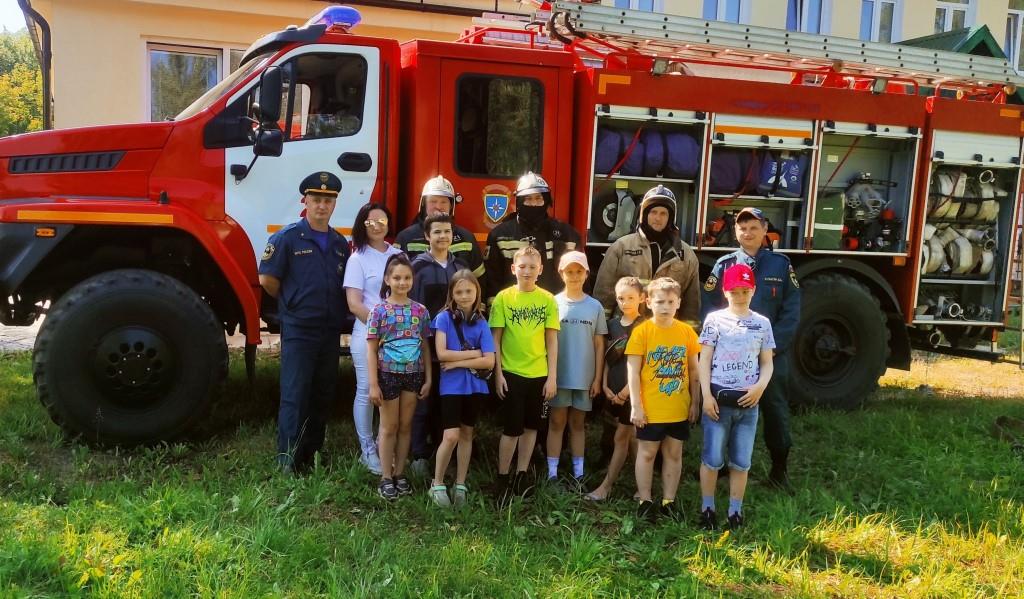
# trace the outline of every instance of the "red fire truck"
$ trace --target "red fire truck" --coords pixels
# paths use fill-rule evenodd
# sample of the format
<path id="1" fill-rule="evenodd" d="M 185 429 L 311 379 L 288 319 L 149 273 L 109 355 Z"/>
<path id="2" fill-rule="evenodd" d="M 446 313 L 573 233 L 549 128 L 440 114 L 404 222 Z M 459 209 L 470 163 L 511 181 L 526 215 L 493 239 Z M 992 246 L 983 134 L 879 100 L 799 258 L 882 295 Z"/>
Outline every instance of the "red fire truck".
<path id="1" fill-rule="evenodd" d="M 555 216 L 582 231 L 594 265 L 613 240 L 635 226 L 636 197 L 661 182 L 679 197 L 678 225 L 706 268 L 731 246 L 731 217 L 743 205 L 759 206 L 770 218 L 775 250 L 789 254 L 804 290 L 802 320 L 793 350 L 793 399 L 841 407 L 858 406 L 887 367 L 909 368 L 911 347 L 981 357 L 996 355 L 995 336 L 1004 326 L 1009 267 L 1020 203 L 1022 109 L 1005 101 L 1018 79 L 1006 61 L 580 4 L 543 5 L 535 22 L 479 18 L 458 42 L 404 42 L 359 36 L 355 10 L 331 6 L 303 27 L 271 33 L 250 46 L 240 67 L 171 121 L 35 133 L 0 139 L 0 322 L 24 326 L 47 313 L 33 352 L 38 397 L 66 431 L 99 442 L 132 444 L 176 437 L 201 419 L 227 369 L 225 332 L 245 334 L 250 369 L 267 308 L 257 281 L 257 261 L 270 233 L 301 215 L 295 184 L 311 171 L 334 171 L 344 184 L 334 222 L 346 232 L 359 206 L 370 200 L 387 203 L 405 224 L 415 217 L 421 182 L 442 172 L 462 194 L 457 220 L 483 238 L 509 211 L 515 179 L 526 171 L 542 172 L 553 188 Z"/>

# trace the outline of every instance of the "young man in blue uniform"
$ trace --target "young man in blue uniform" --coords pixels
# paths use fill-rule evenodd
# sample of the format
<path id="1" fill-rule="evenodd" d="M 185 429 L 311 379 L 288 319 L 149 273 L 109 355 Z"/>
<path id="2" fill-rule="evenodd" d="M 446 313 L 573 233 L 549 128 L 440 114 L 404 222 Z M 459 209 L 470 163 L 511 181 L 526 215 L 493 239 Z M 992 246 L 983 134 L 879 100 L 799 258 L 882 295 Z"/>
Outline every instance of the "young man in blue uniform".
<path id="1" fill-rule="evenodd" d="M 348 240 L 329 225 L 342 185 L 338 177 L 328 172 L 317 172 L 304 179 L 298 188 L 306 206 L 304 218 L 275 232 L 269 240 L 259 266 L 259 282 L 269 295 L 278 299 L 281 328 L 280 400 L 278 435 L 278 461 L 284 473 L 302 472 L 313 465 L 314 454 L 322 449 L 329 409 L 334 398 L 340 351 L 339 337 L 348 310 L 342 283 L 345 265 L 349 256 Z"/>
<path id="2" fill-rule="evenodd" d="M 772 460 L 768 483 L 785 491 L 791 488 L 787 470 L 788 455 L 792 444 L 789 422 L 788 394 L 789 362 L 788 351 L 791 347 L 800 318 L 800 288 L 789 259 L 786 255 L 774 252 L 763 244 L 768 231 L 766 218 L 759 208 L 745 207 L 736 215 L 735 230 L 740 249 L 719 258 L 704 285 L 701 306 L 702 320 L 711 312 L 724 306 L 726 302 L 721 288 L 723 273 L 730 267 L 738 263 L 745 264 L 755 272 L 756 290 L 750 305 L 751 310 L 768 318 L 771 323 L 776 342 L 773 376 L 761 399 L 761 418 L 764 423 L 764 438 Z"/>

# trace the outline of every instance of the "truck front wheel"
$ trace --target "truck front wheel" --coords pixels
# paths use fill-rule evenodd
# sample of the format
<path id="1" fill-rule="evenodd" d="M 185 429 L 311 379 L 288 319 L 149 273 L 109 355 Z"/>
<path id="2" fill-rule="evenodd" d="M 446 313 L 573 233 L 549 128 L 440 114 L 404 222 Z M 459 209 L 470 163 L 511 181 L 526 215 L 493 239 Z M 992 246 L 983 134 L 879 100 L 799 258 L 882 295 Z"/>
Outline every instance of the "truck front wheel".
<path id="1" fill-rule="evenodd" d="M 134 445 L 174 439 L 188 431 L 205 413 L 215 391 L 226 375 L 228 358 L 224 331 L 208 304 L 190 288 L 174 278 L 149 270 L 127 269 L 102 273 L 74 286 L 55 303 L 45 320 L 35 342 L 33 368 L 38 397 L 53 419 L 67 434 L 100 444 Z"/>
<path id="2" fill-rule="evenodd" d="M 877 299 L 864 284 L 850 277 L 837 274 L 819 274 L 802 282 L 801 318 L 792 350 L 790 391 L 796 403 L 818 405 L 842 409 L 854 409 L 860 406 L 866 397 L 877 388 L 879 378 L 885 371 L 889 348 L 889 332 L 886 326 L 886 317 Z"/>

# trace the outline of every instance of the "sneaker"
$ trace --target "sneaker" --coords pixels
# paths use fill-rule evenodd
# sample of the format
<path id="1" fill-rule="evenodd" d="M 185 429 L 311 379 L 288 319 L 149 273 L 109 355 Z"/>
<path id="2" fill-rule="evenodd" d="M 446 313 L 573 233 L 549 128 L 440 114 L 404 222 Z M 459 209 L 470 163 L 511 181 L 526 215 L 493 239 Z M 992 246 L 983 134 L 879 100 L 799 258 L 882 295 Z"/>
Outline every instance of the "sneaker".
<path id="1" fill-rule="evenodd" d="M 499 506 L 508 504 L 512 496 L 512 474 L 498 474 L 496 480 L 494 488 L 495 496 L 497 502 Z"/>
<path id="2" fill-rule="evenodd" d="M 674 500 L 666 503 L 663 502 L 660 506 L 659 513 L 660 517 L 676 521 L 678 513 L 676 502 Z"/>
<path id="3" fill-rule="evenodd" d="M 534 493 L 535 485 L 531 483 L 527 480 L 528 475 L 526 471 L 518 471 L 512 475 L 510 486 L 511 486 L 511 493 L 524 499 L 531 497 Z"/>
<path id="4" fill-rule="evenodd" d="M 729 515 L 728 518 L 728 523 L 730 530 L 736 531 L 744 526 L 744 519 L 741 513 L 737 512 Z"/>
<path id="5" fill-rule="evenodd" d="M 464 484 L 455 484 L 452 493 L 452 505 L 456 508 L 462 508 L 468 503 L 468 487 Z"/>
<path id="6" fill-rule="evenodd" d="M 419 477 L 425 477 L 432 474 L 429 461 L 424 458 L 417 458 L 412 461 L 409 467 L 410 473 Z"/>
<path id="7" fill-rule="evenodd" d="M 450 508 L 452 505 L 447 492 L 447 487 L 442 484 L 431 486 L 428 492 L 430 498 L 436 506 L 443 508 Z"/>
<path id="8" fill-rule="evenodd" d="M 701 514 L 699 519 L 699 523 L 702 529 L 710 531 L 717 529 L 717 516 L 715 511 L 710 508 L 706 508 Z"/>
<path id="9" fill-rule="evenodd" d="M 382 474 L 382 468 L 380 460 L 376 452 L 370 453 L 362 453 L 360 456 L 359 461 L 367 468 L 370 473 L 378 476 Z"/>
<path id="10" fill-rule="evenodd" d="M 412 495 L 412 487 L 407 477 L 403 475 L 399 475 L 394 478 L 394 484 L 399 495 L 404 496 Z"/>
<path id="11" fill-rule="evenodd" d="M 378 495 L 383 498 L 389 501 L 394 501 L 400 496 L 394 482 L 392 479 L 382 479 L 379 484 L 378 489 Z"/>
<path id="12" fill-rule="evenodd" d="M 657 518 L 658 512 L 653 502 L 648 500 L 643 500 L 639 502 L 637 509 L 637 515 L 638 519 L 645 520 L 649 522 L 654 522 Z"/>

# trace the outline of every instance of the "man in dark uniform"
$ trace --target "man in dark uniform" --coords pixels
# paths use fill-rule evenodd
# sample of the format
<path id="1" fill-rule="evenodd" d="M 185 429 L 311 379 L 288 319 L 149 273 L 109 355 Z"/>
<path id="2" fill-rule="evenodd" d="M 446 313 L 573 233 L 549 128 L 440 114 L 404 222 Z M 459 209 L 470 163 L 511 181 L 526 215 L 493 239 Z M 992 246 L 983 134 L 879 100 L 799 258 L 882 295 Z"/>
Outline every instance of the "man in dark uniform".
<path id="1" fill-rule="evenodd" d="M 406 253 L 411 261 L 421 254 L 430 251 L 423 226 L 426 217 L 441 213 L 454 217 L 456 194 L 452 185 L 445 177 L 439 175 L 425 182 L 421 192 L 420 208 L 415 222 L 397 234 L 394 245 Z M 465 264 L 473 273 L 481 284 L 485 283 L 485 269 L 483 255 L 474 235 L 466 229 L 453 223 L 452 230 L 452 239 L 449 251 L 455 258 Z"/>
<path id="2" fill-rule="evenodd" d="M 529 172 L 518 180 L 516 191 L 516 209 L 514 217 L 506 219 L 489 232 L 487 241 L 486 270 L 488 282 L 485 296 L 489 305 L 497 293 L 514 284 L 516 280 L 511 268 L 514 254 L 522 247 L 533 245 L 541 254 L 543 270 L 536 284 L 553 294 L 560 292 L 564 286 L 557 269 L 562 254 L 567 251 L 575 250 L 580 242 L 580 235 L 570 226 L 549 216 L 548 211 L 553 203 L 550 187 L 541 176 Z"/>
<path id="3" fill-rule="evenodd" d="M 329 225 L 342 185 L 339 177 L 327 172 L 310 174 L 299 186 L 305 205 L 305 217 L 299 221 L 286 226 L 271 236 L 262 257 L 259 269 L 260 284 L 269 295 L 278 299 L 281 328 L 280 400 L 278 435 L 278 461 L 284 473 L 301 472 L 312 466 L 315 453 L 322 449 L 329 409 L 334 398 L 340 351 L 339 337 L 347 312 L 347 304 L 342 284 L 345 265 L 349 256 L 348 240 Z"/>
<path id="4" fill-rule="evenodd" d="M 702 319 L 710 312 L 725 306 L 721 283 L 723 272 L 735 264 L 742 263 L 751 267 L 756 277 L 756 291 L 749 308 L 770 320 L 777 345 L 773 362 L 774 373 L 760 403 L 765 442 L 771 457 L 772 465 L 768 481 L 771 485 L 788 491 L 791 487 L 787 470 L 788 455 L 792 444 L 789 422 L 788 392 L 789 362 L 788 351 L 791 347 L 800 318 L 800 288 L 789 259 L 786 255 L 774 252 L 763 243 L 768 232 L 767 222 L 761 210 L 747 206 L 736 215 L 735 230 L 741 249 L 721 257 L 703 286 Z"/>

